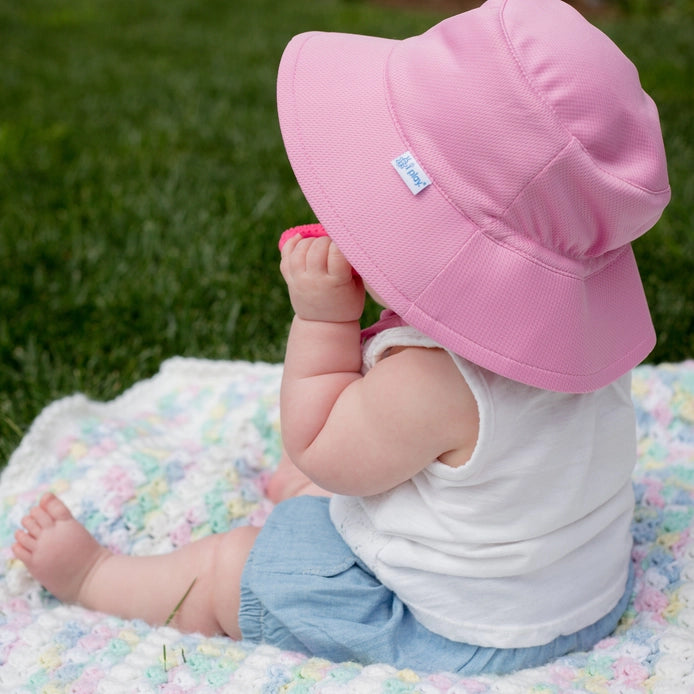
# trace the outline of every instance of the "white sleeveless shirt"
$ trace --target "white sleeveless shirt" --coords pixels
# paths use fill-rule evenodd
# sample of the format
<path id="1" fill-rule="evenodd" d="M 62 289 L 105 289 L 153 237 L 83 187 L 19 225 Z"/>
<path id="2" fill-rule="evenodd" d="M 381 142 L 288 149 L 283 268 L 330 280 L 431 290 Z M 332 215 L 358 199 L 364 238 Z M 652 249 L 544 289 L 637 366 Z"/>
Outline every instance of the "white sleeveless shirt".
<path id="1" fill-rule="evenodd" d="M 507 648 L 541 645 L 590 625 L 613 609 L 625 590 L 632 542 L 630 527 L 634 504 L 631 476 L 636 459 L 636 427 L 628 374 L 600 390 L 585 394 L 569 394 L 540 390 L 494 374 L 450 353 L 477 400 L 480 422 L 477 445 L 468 463 L 455 469 L 436 460 L 411 479 L 386 492 L 368 497 L 334 496 L 330 504 L 331 519 L 347 543 L 385 585 L 396 593 L 425 627 L 452 640 L 484 646 Z M 440 346 L 407 325 L 385 330 L 365 343 L 363 368 L 368 371 L 388 348 L 396 346 Z"/>

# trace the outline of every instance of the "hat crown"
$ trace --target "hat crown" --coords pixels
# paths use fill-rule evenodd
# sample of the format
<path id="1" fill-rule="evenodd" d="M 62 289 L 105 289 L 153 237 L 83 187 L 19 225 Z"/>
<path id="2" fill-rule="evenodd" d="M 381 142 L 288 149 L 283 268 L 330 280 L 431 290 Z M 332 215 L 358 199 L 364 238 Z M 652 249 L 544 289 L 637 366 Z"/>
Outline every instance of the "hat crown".
<path id="1" fill-rule="evenodd" d="M 603 387 L 641 361 L 654 346 L 655 334 L 630 242 L 654 224 L 669 200 L 664 149 L 655 105 L 642 90 L 634 66 L 609 39 L 562 0 L 489 0 L 479 8 L 448 18 L 420 36 L 401 40 L 314 31 L 294 38 L 285 50 L 278 75 L 278 111 L 287 152 L 302 189 L 321 223 L 355 269 L 396 314 L 446 348 L 493 372 L 537 387 L 579 393 Z"/>
<path id="2" fill-rule="evenodd" d="M 391 112 L 410 149 L 428 175 L 455 207 L 486 233 L 516 246 L 538 245 L 543 255 L 572 259 L 593 259 L 588 271 L 594 271 L 595 259 L 632 241 L 656 222 L 664 206 L 662 194 L 668 187 L 664 150 L 656 106 L 641 87 L 635 67 L 608 37 L 586 21 L 568 4 L 551 0 L 490 0 L 478 9 L 446 19 L 427 32 L 396 44 L 388 60 L 387 75 Z"/>

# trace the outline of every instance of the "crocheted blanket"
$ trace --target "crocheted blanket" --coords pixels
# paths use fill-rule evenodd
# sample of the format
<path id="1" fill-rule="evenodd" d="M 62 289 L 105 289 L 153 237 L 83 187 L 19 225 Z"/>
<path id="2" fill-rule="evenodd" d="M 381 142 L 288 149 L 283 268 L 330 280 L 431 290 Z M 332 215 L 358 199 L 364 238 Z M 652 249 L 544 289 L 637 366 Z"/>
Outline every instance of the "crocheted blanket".
<path id="1" fill-rule="evenodd" d="M 506 692 L 694 692 L 694 362 L 636 369 L 632 393 L 638 409 L 639 462 L 633 478 L 638 502 L 633 526 L 638 577 L 631 603 L 616 632 L 587 653 L 574 653 L 543 667 L 505 676 L 464 678 L 448 673 L 428 674 L 381 665 L 337 663 L 221 637 L 207 638 L 107 616 L 57 602 L 32 580 L 20 563 L 12 559 L 9 548 L 21 518 L 46 489 L 59 493 L 75 514 L 100 541 L 116 551 L 140 554 L 164 552 L 207 534 L 243 524 L 261 525 L 272 507 L 263 495 L 264 485 L 280 454 L 278 399 L 281 365 L 239 362 L 214 362 L 177 358 L 165 362 L 156 377 L 137 384 L 113 402 L 96 403 L 79 394 L 54 402 L 40 415 L 12 457 L 0 480 L 0 691 L 18 693 L 201 692 L 288 692 L 423 694 Z"/>

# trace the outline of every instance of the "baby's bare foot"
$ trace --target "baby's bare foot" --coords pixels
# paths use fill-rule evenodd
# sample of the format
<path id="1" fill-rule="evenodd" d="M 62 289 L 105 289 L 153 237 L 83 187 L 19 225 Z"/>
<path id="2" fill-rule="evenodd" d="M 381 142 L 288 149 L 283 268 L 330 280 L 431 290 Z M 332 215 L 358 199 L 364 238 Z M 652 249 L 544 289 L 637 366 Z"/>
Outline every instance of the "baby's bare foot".
<path id="1" fill-rule="evenodd" d="M 86 579 L 95 566 L 110 555 L 72 515 L 68 508 L 54 495 L 48 492 L 21 522 L 25 529 L 15 532 L 15 544 L 11 547 L 15 557 L 23 562 L 33 577 L 62 602 L 80 602 L 80 596 Z"/>

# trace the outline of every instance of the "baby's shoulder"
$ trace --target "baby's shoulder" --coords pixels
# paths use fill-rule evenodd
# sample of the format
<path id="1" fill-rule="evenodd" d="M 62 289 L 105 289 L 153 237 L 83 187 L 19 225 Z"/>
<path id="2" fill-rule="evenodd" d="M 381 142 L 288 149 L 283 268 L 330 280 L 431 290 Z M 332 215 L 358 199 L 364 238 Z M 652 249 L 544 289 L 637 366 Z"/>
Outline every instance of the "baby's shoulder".
<path id="1" fill-rule="evenodd" d="M 404 410 L 408 411 L 410 418 L 415 417 L 421 422 L 426 423 L 431 432 L 445 432 L 451 449 L 463 451 L 467 456 L 457 456 L 456 460 L 468 457 L 477 440 L 479 425 L 479 415 L 477 402 L 472 390 L 450 354 L 442 348 L 411 346 L 392 346 L 385 351 L 367 376 L 384 397 L 383 406 L 392 409 L 393 416 L 401 416 Z M 443 456 L 447 449 L 440 452 Z"/>

